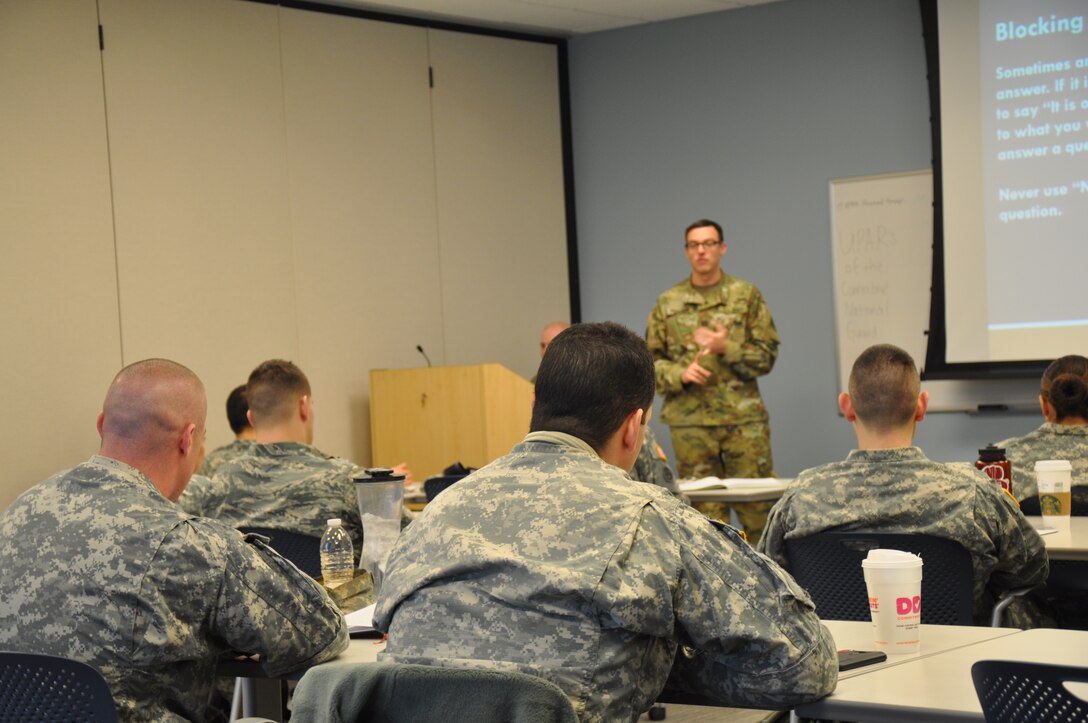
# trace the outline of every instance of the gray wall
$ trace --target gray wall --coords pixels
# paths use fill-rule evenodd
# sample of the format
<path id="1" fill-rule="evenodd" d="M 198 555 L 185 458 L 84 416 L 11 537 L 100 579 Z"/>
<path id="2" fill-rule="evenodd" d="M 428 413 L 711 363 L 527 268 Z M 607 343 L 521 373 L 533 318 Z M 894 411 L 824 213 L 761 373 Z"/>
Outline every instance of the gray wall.
<path id="1" fill-rule="evenodd" d="M 577 37 L 569 44 L 583 321 L 616 320 L 641 333 L 656 296 L 690 271 L 681 248 L 683 227 L 703 215 L 722 221 L 729 248 L 723 264 L 728 272 L 758 284 L 769 304 L 783 341 L 777 367 L 760 382 L 771 414 L 772 439 L 778 475 L 793 476 L 803 468 L 843 457 L 855 444 L 851 427 L 838 416 L 828 182 L 834 178 L 922 169 L 930 166 L 929 112 L 921 25 L 917 0 L 791 0 L 762 6 Z M 974 460 L 978 445 L 1033 429 L 1042 419 L 1028 414 L 984 417 L 947 413 L 928 416 L 916 440 L 934 460 Z M 663 445 L 668 443 L 667 430 L 654 422 Z"/>

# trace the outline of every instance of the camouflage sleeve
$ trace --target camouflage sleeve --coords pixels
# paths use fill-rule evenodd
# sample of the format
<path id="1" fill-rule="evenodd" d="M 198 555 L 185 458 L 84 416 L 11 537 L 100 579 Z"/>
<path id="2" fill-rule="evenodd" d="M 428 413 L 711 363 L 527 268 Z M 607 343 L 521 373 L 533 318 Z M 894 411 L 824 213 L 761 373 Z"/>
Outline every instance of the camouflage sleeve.
<path id="1" fill-rule="evenodd" d="M 215 519 L 221 515 L 220 508 L 229 495 L 229 478 L 221 475 L 210 478 L 206 478 L 207 482 L 195 496 L 199 498 L 193 502 L 194 509 L 190 509 L 188 505 L 183 505 L 180 497 L 178 503 L 188 513 Z M 186 497 L 183 492 L 182 498 Z"/>
<path id="2" fill-rule="evenodd" d="M 791 527 L 786 518 L 790 495 L 787 491 L 775 504 L 769 512 L 765 527 L 757 544 L 757 550 L 761 553 L 768 556 L 780 566 L 787 567 L 788 561 L 785 555 L 785 534 Z"/>
<path id="3" fill-rule="evenodd" d="M 244 541 L 241 534 L 208 520 L 189 520 L 179 525 L 162 543 L 152 567 L 144 586 L 147 591 L 170 591 L 171 595 L 161 594 L 164 609 L 170 599 L 174 613 L 191 614 L 194 610 L 206 616 L 211 635 L 233 650 L 261 654 L 264 669 L 272 677 L 332 659 L 347 647 L 347 625 L 342 615 L 322 588 L 259 540 Z M 170 631 L 168 623 L 149 639 L 170 640 Z M 213 579 L 218 589 L 204 590 L 200 581 Z M 164 618 L 151 618 L 151 623 L 162 622 Z M 209 574 L 209 568 L 222 575 Z"/>
<path id="4" fill-rule="evenodd" d="M 723 360 L 740 380 L 750 380 L 769 373 L 772 369 L 776 360 L 780 341 L 773 319 L 759 290 L 753 287 L 746 316 L 744 342 L 738 345 L 729 345 Z"/>
<path id="5" fill-rule="evenodd" d="M 1044 541 L 1019 510 L 1012 498 L 993 483 L 988 480 L 977 486 L 975 515 L 977 523 L 983 527 L 995 546 L 995 551 L 998 561 L 990 577 L 988 588 L 996 594 L 1012 589 L 1043 584 L 1049 575 L 1049 564 Z"/>
<path id="6" fill-rule="evenodd" d="M 678 517 L 679 532 L 669 530 L 658 515 L 645 513 L 638 536 L 648 540 L 671 536 L 677 541 L 680 563 L 678 586 L 672 598 L 679 642 L 685 647 L 676 656 L 669 686 L 705 695 L 727 704 L 782 709 L 819 698 L 833 690 L 837 680 L 837 659 L 833 638 L 817 618 L 812 601 L 793 579 L 767 558 L 755 552 L 731 528 L 721 533 L 699 514 L 685 509 Z"/>
<path id="7" fill-rule="evenodd" d="M 351 480 L 353 476 L 363 471 L 365 469 L 345 460 L 345 466 L 340 474 L 347 475 L 348 483 L 345 489 L 343 526 L 348 532 L 352 540 L 354 556 L 357 562 L 361 557 L 364 535 L 363 525 L 356 490 L 356 483 Z"/>
<path id="8" fill-rule="evenodd" d="M 686 502 L 687 499 L 680 490 L 673 472 L 657 441 L 652 429 L 648 426 L 642 448 L 630 473 L 632 479 L 662 487 L 675 496 Z"/>
<path id="9" fill-rule="evenodd" d="M 661 310 L 661 304 L 657 303 L 648 318 L 646 337 L 648 346 L 654 361 L 656 391 L 663 396 L 667 394 L 681 391 L 684 386 L 681 378 L 687 366 L 684 362 L 671 359 L 668 354 L 668 331 L 666 322 Z"/>
<path id="10" fill-rule="evenodd" d="M 204 511 L 211 479 L 202 475 L 194 474 L 178 499 L 176 503 L 182 510 L 191 515 L 202 516 L 206 514 Z"/>

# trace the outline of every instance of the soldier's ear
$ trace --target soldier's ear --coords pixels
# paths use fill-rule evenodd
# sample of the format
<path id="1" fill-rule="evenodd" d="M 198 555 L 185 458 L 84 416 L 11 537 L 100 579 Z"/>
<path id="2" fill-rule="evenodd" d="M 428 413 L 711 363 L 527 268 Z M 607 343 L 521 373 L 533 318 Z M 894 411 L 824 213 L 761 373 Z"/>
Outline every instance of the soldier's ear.
<path id="1" fill-rule="evenodd" d="M 924 419 L 926 411 L 928 407 L 929 395 L 928 391 L 922 391 L 919 395 L 916 406 L 914 419 L 916 422 L 920 422 Z"/>
<path id="2" fill-rule="evenodd" d="M 852 423 L 856 421 L 856 413 L 853 407 L 851 398 L 847 392 L 841 392 L 838 398 L 838 403 L 839 409 L 848 422 Z"/>
<path id="3" fill-rule="evenodd" d="M 637 450 L 641 448 L 640 438 L 640 434 L 643 424 L 644 410 L 638 409 L 628 415 L 624 423 L 623 432 L 623 443 L 625 448 L 629 449 L 633 448 Z"/>

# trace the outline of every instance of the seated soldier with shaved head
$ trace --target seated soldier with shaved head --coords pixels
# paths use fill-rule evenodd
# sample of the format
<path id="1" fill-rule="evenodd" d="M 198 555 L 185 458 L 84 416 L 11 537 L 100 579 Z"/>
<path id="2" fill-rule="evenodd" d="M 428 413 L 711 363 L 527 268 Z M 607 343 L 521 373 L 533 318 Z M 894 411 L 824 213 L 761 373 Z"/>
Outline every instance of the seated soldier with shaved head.
<path id="1" fill-rule="evenodd" d="M 198 462 L 205 431 L 206 400 L 203 384 L 189 369 L 168 360 L 150 359 L 124 367 L 111 384 L 98 420 L 101 450 L 87 462 L 44 481 L 21 495 L 0 518 L 0 649 L 52 654 L 83 661 L 97 669 L 109 685 L 121 720 L 206 720 L 217 658 L 228 649 L 260 654 L 268 674 L 277 675 L 332 658 L 347 646 L 344 618 L 321 588 L 262 543 L 214 521 L 189 516 L 175 505 Z"/>
<path id="2" fill-rule="evenodd" d="M 839 408 L 847 420 L 853 424 L 859 447 L 851 452 L 846 460 L 803 471 L 772 510 L 758 548 L 789 570 L 784 541 L 831 530 L 861 530 L 926 534 L 956 541 L 970 552 L 974 565 L 975 621 L 988 625 L 990 611 L 999 593 L 1018 587 L 1029 587 L 1046 581 L 1049 566 L 1042 539 L 1020 512 L 1017 503 L 994 482 L 970 465 L 932 462 L 912 443 L 916 427 L 924 418 L 930 396 L 920 389 L 920 377 L 911 356 L 893 345 L 876 345 L 865 350 L 855 361 L 849 379 L 849 391 L 839 395 Z M 1032 628 L 1044 619 L 1032 601 L 1021 597 L 1006 610 L 1005 625 Z"/>

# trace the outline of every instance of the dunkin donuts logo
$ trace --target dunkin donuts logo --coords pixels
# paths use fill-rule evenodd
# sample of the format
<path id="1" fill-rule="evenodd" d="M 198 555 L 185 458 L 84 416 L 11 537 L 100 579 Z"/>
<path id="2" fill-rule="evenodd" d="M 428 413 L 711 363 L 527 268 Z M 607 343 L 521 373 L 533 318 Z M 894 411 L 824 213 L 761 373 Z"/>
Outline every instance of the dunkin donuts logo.
<path id="1" fill-rule="evenodd" d="M 920 596 L 911 597 L 902 597 L 896 598 L 896 610 L 898 615 L 920 614 L 921 600 Z"/>

